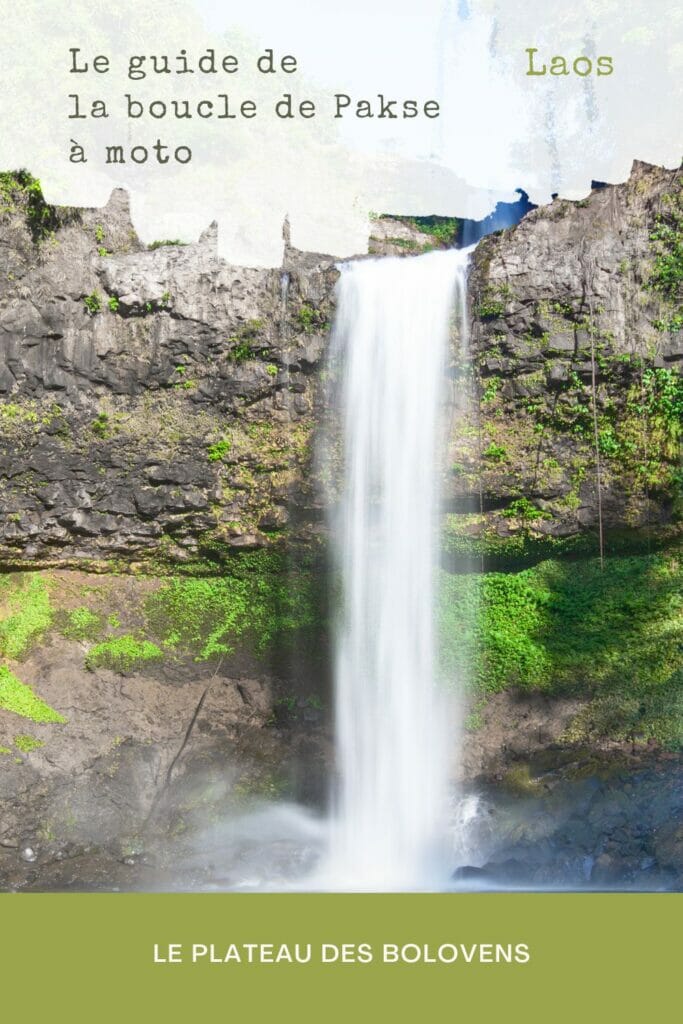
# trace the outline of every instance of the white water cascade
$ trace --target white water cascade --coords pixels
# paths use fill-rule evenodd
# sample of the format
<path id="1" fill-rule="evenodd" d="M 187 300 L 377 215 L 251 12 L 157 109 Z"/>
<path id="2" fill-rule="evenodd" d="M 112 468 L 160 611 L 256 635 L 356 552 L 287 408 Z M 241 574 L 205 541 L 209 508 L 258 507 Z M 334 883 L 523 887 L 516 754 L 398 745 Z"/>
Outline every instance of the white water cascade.
<path id="1" fill-rule="evenodd" d="M 449 745 L 456 741 L 445 702 L 438 686 L 434 621 L 440 463 L 439 448 L 444 392 L 444 366 L 450 318 L 457 297 L 464 331 L 466 252 L 452 250 L 415 257 L 355 261 L 341 266 L 333 347 L 340 373 L 339 398 L 343 466 L 340 498 L 332 523 L 342 593 L 336 641 L 336 730 L 338 783 L 326 877 L 332 887 L 373 890 L 423 889 L 444 881 L 442 854 L 446 831 Z"/>

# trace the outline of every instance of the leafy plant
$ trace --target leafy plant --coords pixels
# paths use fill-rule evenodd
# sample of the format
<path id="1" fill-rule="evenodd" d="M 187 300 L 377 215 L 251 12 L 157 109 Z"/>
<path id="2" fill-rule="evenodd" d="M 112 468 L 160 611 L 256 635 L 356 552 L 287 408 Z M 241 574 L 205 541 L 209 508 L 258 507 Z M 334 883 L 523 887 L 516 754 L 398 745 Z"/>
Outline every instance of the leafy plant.
<path id="1" fill-rule="evenodd" d="M 656 215 L 654 228 L 649 237 L 656 254 L 652 273 L 649 283 L 651 288 L 661 293 L 669 300 L 678 299 L 683 281 L 683 191 L 679 190 L 675 195 L 666 195 L 662 197 L 666 210 Z"/>
<path id="2" fill-rule="evenodd" d="M 35 242 L 40 242 L 52 235 L 62 220 L 69 219 L 69 211 L 60 211 L 45 202 L 40 182 L 24 169 L 7 172 L 0 172 L 0 208 L 0 213 L 7 212 L 23 207 L 32 237 Z"/>
<path id="3" fill-rule="evenodd" d="M 108 414 L 104 412 L 100 412 L 97 416 L 96 419 L 91 422 L 91 429 L 99 438 L 106 439 L 111 435 L 111 428 Z"/>
<path id="4" fill-rule="evenodd" d="M 502 384 L 502 378 L 498 376 L 492 376 L 487 380 L 483 390 L 481 400 L 483 404 L 486 404 L 493 401 L 496 397 Z"/>
<path id="5" fill-rule="evenodd" d="M 241 341 L 234 339 L 235 343 L 229 354 L 230 359 L 239 365 L 255 357 L 256 351 L 250 342 L 245 340 Z"/>
<path id="6" fill-rule="evenodd" d="M 492 319 L 497 318 L 503 315 L 505 311 L 505 304 L 499 300 L 492 298 L 483 298 L 475 308 L 475 315 L 482 319 Z"/>
<path id="7" fill-rule="evenodd" d="M 222 461 L 229 452 L 231 448 L 231 440 L 224 438 L 208 446 L 207 451 L 207 457 L 210 462 L 215 462 Z"/>
<path id="8" fill-rule="evenodd" d="M 547 519 L 552 518 L 549 514 L 540 509 L 531 502 L 525 497 L 521 497 L 511 502 L 509 506 L 502 511 L 503 517 L 520 519 L 524 522 L 532 522 L 541 519 Z"/>
<path id="9" fill-rule="evenodd" d="M 83 299 L 86 311 L 91 317 L 101 312 L 102 307 L 101 302 L 101 298 L 98 292 L 95 291 Z"/>
<path id="10" fill-rule="evenodd" d="M 508 453 L 505 447 L 492 441 L 484 451 L 482 451 L 482 457 L 494 463 L 500 463 L 506 461 Z"/>
<path id="11" fill-rule="evenodd" d="M 307 335 L 317 330 L 323 331 L 327 330 L 329 326 L 323 313 L 309 302 L 305 301 L 297 313 L 297 319 L 300 326 Z"/>

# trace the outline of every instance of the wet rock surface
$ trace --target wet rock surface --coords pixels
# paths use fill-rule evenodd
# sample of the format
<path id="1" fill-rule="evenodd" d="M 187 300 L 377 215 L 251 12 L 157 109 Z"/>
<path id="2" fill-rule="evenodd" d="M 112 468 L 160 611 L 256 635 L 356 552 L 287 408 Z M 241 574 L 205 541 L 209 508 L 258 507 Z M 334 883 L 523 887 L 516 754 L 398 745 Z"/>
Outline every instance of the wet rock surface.
<path id="1" fill-rule="evenodd" d="M 595 755 L 546 751 L 542 759 L 509 767 L 501 782 L 483 781 L 471 787 L 468 795 L 470 823 L 465 830 L 465 845 L 459 852 L 461 862 L 454 874 L 454 882 L 497 888 L 633 889 L 637 890 L 678 891 L 683 887 L 683 861 L 681 843 L 683 812 L 683 777 L 679 760 L 672 754 L 669 758 L 620 755 L 599 759 Z"/>

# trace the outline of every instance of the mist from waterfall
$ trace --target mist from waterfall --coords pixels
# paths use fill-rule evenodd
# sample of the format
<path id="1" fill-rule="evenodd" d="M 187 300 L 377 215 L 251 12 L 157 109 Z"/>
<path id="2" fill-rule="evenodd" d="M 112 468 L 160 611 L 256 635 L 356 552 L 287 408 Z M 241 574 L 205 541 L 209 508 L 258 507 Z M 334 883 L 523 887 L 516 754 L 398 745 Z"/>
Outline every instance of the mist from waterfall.
<path id="1" fill-rule="evenodd" d="M 386 890 L 423 888 L 443 883 L 447 869 L 446 848 L 449 750 L 456 738 L 448 705 L 438 685 L 435 628 L 435 577 L 438 560 L 440 443 L 443 424 L 444 372 L 451 317 L 457 300 L 461 332 L 466 331 L 465 292 L 467 253 L 451 249 L 416 257 L 353 261 L 340 267 L 332 364 L 338 370 L 336 408 L 339 419 L 340 491 L 331 513 L 334 554 L 341 591 L 336 635 L 335 674 L 337 781 L 325 879 L 334 888 Z"/>

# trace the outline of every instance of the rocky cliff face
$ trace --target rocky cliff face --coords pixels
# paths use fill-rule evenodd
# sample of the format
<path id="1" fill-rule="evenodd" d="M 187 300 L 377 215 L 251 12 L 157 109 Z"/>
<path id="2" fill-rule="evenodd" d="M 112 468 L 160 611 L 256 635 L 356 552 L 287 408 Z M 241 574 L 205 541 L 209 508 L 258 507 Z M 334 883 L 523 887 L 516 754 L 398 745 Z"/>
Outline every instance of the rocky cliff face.
<path id="1" fill-rule="evenodd" d="M 680 430 L 682 405 L 679 369 L 683 353 L 680 255 L 682 220 L 681 175 L 637 163 L 627 184 L 599 189 L 583 202 L 558 201 L 529 213 L 519 225 L 484 239 L 476 249 L 470 281 L 471 346 L 474 366 L 475 415 L 465 422 L 451 447 L 450 494 L 454 512 L 448 526 L 453 549 L 472 534 L 488 540 L 493 553 L 514 538 L 575 538 L 602 525 L 605 531 L 632 530 L 654 535 L 680 514 Z M 452 370 L 456 379 L 468 370 L 455 360 Z"/>
<path id="2" fill-rule="evenodd" d="M 312 437 L 324 403 L 320 371 L 333 312 L 336 272 L 332 259 L 285 249 L 282 270 L 237 269 L 216 256 L 214 227 L 194 245 L 163 244 L 148 252 L 134 235 L 125 193 L 117 191 L 102 210 L 55 211 L 41 206 L 32 188 L 5 175 L 0 232 L 0 559 L 4 565 L 69 564 L 103 568 L 146 562 L 191 562 L 209 550 L 271 544 L 287 530 L 289 540 L 311 538 L 320 515 L 310 472 Z M 475 411 L 455 421 L 447 461 L 448 544 L 455 553 L 480 545 L 497 551 L 510 540 L 577 537 L 603 523 L 604 529 L 665 527 L 676 517 L 679 480 L 673 373 L 683 355 L 683 337 L 675 292 L 657 277 L 668 242 L 651 240 L 661 225 L 675 223 L 680 234 L 680 180 L 677 174 L 637 164 L 628 184 L 601 189 L 579 204 L 561 200 L 531 213 L 516 227 L 485 239 L 476 250 L 470 284 L 473 368 L 466 365 L 456 337 L 449 373 L 456 385 L 475 396 Z M 386 217 L 373 223 L 373 252 L 411 254 L 435 243 L 433 237 Z"/>
<path id="3" fill-rule="evenodd" d="M 27 190 L 18 187 L 10 191 L 3 215 L 0 278 L 0 503 L 2 510 L 0 557 L 4 563 L 132 563 L 150 555 L 185 562 L 211 541 L 238 546 L 262 544 L 288 523 L 290 497 L 303 509 L 316 399 L 315 377 L 329 326 L 332 288 L 336 274 L 332 261 L 287 249 L 282 271 L 234 268 L 215 256 L 215 228 L 208 229 L 196 245 L 164 244 L 149 252 L 137 240 L 130 221 L 126 194 L 118 190 L 104 209 L 51 212 L 51 230 L 36 234 L 27 211 Z"/>

